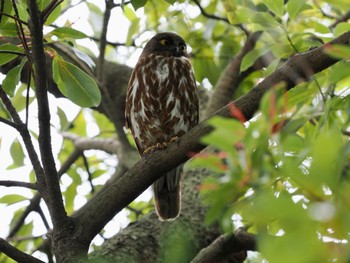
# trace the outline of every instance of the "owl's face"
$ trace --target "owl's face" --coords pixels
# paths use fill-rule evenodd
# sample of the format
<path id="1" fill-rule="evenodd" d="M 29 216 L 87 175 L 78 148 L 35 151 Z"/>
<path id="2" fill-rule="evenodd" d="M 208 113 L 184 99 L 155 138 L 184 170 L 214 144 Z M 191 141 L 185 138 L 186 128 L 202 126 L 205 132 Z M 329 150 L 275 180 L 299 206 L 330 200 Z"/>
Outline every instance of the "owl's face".
<path id="1" fill-rule="evenodd" d="M 146 45 L 145 47 L 142 55 L 153 53 L 167 54 L 168 55 L 179 57 L 183 56 L 188 57 L 187 48 L 185 41 L 179 36 L 176 34 L 168 32 L 164 32 L 166 33 L 159 33 L 152 38 Z"/>

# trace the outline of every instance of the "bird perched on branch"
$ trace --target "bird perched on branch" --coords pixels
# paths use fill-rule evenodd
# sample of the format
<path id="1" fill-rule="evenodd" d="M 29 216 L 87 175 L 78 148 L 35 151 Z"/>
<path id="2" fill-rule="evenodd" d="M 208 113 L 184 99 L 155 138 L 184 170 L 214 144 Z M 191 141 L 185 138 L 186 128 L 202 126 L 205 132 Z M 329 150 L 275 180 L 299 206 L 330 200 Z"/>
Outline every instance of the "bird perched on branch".
<path id="1" fill-rule="evenodd" d="M 131 131 L 141 157 L 154 150 L 165 148 L 169 143 L 174 141 L 198 124 L 198 99 L 195 79 L 185 41 L 177 34 L 166 32 L 155 35 L 146 45 L 132 73 L 128 86 L 125 109 L 126 125 Z M 181 182 L 182 164 L 162 176 L 153 185 L 156 210 L 160 220 L 174 219 L 179 215 L 181 204 Z"/>

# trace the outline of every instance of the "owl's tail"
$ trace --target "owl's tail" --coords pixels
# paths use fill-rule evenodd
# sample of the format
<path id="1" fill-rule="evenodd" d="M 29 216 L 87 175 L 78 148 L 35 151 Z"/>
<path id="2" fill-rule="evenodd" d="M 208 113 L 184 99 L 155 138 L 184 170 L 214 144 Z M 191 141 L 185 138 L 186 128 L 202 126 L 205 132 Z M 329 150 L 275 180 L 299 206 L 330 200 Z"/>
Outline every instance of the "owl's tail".
<path id="1" fill-rule="evenodd" d="M 181 204 L 181 174 L 183 169 L 183 165 L 181 165 L 176 168 L 170 171 L 164 175 L 154 182 L 153 187 L 154 192 L 155 202 L 156 211 L 158 215 L 160 220 L 171 220 L 176 218 L 180 214 Z"/>

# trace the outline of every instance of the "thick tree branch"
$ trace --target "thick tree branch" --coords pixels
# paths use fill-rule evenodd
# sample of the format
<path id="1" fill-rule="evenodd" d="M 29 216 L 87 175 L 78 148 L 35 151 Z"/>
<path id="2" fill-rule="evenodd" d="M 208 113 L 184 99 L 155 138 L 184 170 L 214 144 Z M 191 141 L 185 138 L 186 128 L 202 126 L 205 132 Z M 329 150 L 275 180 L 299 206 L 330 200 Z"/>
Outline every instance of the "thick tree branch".
<path id="1" fill-rule="evenodd" d="M 13 259 L 17 262 L 22 263 L 44 263 L 44 262 L 36 258 L 25 253 L 11 245 L 7 242 L 4 239 L 0 238 L 0 251 L 7 255 L 9 257 Z"/>
<path id="2" fill-rule="evenodd" d="M 217 238 L 212 244 L 201 251 L 190 263 L 210 263 L 214 262 L 219 263 L 233 262 L 228 260 L 234 260 L 238 262 L 242 262 L 236 257 L 240 257 L 240 252 L 244 252 L 248 250 L 255 251 L 256 249 L 256 236 L 252 234 L 248 233 L 243 229 L 239 227 L 234 233 L 230 234 L 223 235 Z"/>
<path id="3" fill-rule="evenodd" d="M 34 79 L 36 95 L 38 106 L 39 132 L 39 146 L 43 165 L 45 173 L 45 182 L 38 178 L 41 193 L 46 200 L 54 225 L 65 220 L 67 216 L 64 207 L 56 168 L 51 146 L 50 121 L 50 114 L 47 91 L 48 80 L 46 66 L 46 60 L 43 43 L 43 19 L 37 5 L 36 0 L 28 1 L 28 10 L 30 17 L 29 26 L 32 42 L 32 55 L 34 63 Z"/>
<path id="4" fill-rule="evenodd" d="M 226 67 L 217 84 L 213 94 L 209 101 L 209 105 L 207 106 L 205 116 L 207 117 L 214 113 L 218 109 L 222 107 L 228 103 L 232 100 L 233 95 L 238 88 L 241 80 L 240 75 L 240 68 L 243 57 L 250 51 L 254 48 L 257 40 L 258 40 L 262 33 L 261 30 L 250 35 L 247 39 L 244 45 L 239 54 L 232 59 Z"/>
<path id="5" fill-rule="evenodd" d="M 104 189 L 95 195 L 90 201 L 74 214 L 74 218 L 82 228 L 80 229 L 78 234 L 82 239 L 91 240 L 115 214 L 119 212 L 131 202 L 159 177 L 166 172 L 186 161 L 190 158 L 189 153 L 201 151 L 205 146 L 200 143 L 200 138 L 213 129 L 204 121 L 182 137 L 180 138 L 179 142 L 170 144 L 168 148 L 151 153 L 147 158 L 143 158 L 138 162 L 121 177 L 117 180 L 112 181 L 106 185 Z M 264 93 L 276 85 L 284 83 L 286 90 L 293 88 L 296 84 L 307 81 L 312 75 L 325 69 L 334 64 L 337 60 L 328 56 L 324 53 L 324 46 L 310 50 L 304 53 L 293 56 L 287 60 L 285 64 L 261 82 L 247 94 L 234 101 L 235 106 L 240 110 L 248 121 L 259 108 L 260 101 Z M 350 36 L 350 32 L 348 32 L 335 39 L 328 44 L 344 44 L 349 45 Z M 232 117 L 230 111 L 229 103 L 214 114 L 226 117 Z"/>

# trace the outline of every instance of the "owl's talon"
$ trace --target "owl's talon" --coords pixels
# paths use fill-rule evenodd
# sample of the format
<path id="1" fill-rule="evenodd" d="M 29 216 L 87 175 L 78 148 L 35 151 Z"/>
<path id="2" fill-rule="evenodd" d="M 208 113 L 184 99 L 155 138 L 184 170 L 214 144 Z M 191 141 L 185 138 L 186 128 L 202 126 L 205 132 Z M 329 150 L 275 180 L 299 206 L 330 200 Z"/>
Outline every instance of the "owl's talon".
<path id="1" fill-rule="evenodd" d="M 143 155 L 146 155 L 156 150 L 163 149 L 167 147 L 168 145 L 168 143 L 164 142 L 162 143 L 158 143 L 147 148 L 143 151 Z"/>
<path id="2" fill-rule="evenodd" d="M 177 136 L 175 136 L 171 138 L 169 142 L 170 143 L 174 142 L 178 142 L 179 141 L 179 137 Z"/>

